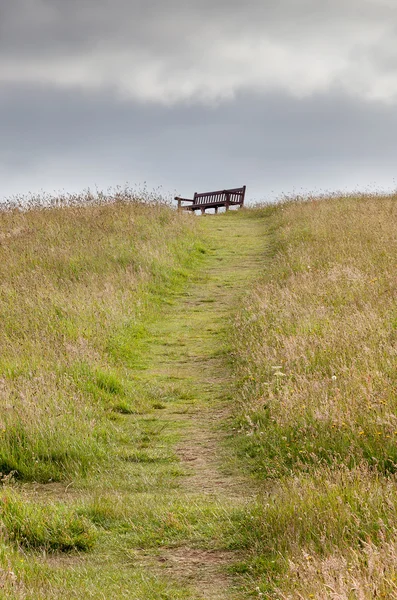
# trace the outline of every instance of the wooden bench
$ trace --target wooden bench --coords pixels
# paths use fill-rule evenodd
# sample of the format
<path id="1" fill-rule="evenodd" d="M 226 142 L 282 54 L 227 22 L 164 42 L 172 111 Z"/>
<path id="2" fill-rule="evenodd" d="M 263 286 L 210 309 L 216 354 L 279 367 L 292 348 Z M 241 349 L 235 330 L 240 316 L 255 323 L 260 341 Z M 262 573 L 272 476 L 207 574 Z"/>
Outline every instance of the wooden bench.
<path id="1" fill-rule="evenodd" d="M 178 203 L 178 210 L 183 209 L 193 211 L 200 210 L 203 215 L 207 208 L 214 208 L 217 214 L 219 207 L 225 207 L 228 211 L 230 206 L 236 205 L 242 207 L 244 203 L 246 189 L 246 185 L 241 188 L 237 188 L 211 192 L 201 193 L 195 193 L 192 199 L 177 197 L 174 198 Z M 181 204 L 184 202 L 192 203 L 188 205 Z"/>

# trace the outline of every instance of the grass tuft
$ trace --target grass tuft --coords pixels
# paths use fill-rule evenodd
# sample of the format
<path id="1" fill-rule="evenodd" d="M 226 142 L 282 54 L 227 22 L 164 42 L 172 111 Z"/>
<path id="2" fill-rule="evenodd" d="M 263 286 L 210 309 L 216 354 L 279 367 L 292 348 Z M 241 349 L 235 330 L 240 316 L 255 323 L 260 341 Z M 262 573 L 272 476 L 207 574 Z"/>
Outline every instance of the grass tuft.
<path id="1" fill-rule="evenodd" d="M 58 551 L 65 552 L 90 550 L 94 546 L 97 536 L 95 528 L 90 521 L 75 510 L 67 507 L 59 502 L 40 506 L 23 498 L 15 492 L 9 489 L 4 489 L 1 494 L 0 501 L 0 520 L 7 538 L 21 547 L 28 549 L 35 549 L 47 551 Z"/>

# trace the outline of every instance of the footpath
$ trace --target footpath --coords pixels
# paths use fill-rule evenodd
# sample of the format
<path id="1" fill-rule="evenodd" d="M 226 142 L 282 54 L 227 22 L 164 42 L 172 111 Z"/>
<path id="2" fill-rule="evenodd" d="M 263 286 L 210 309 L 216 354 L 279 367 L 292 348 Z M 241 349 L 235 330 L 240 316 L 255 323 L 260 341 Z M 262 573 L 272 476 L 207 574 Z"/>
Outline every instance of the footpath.
<path id="1" fill-rule="evenodd" d="M 232 573 L 232 565 L 240 560 L 240 553 L 224 548 L 224 531 L 227 526 L 232 537 L 233 520 L 230 516 L 253 500 L 255 489 L 253 482 L 244 479 L 233 466 L 223 443 L 225 427 L 233 402 L 230 360 L 225 334 L 233 313 L 237 309 L 245 292 L 263 267 L 266 243 L 263 219 L 256 217 L 248 211 L 199 218 L 207 240 L 207 255 L 199 274 L 184 293 L 167 312 L 166 318 L 153 326 L 150 348 L 151 364 L 144 377 L 170 390 L 168 400 L 158 412 L 158 423 L 163 425 L 169 437 L 177 440 L 174 447 L 182 472 L 175 481 L 169 483 L 168 499 L 176 496 L 184 514 L 196 511 L 203 522 L 198 528 L 201 534 L 192 535 L 190 540 L 158 547 L 154 559 L 163 574 L 189 587 L 195 600 L 216 600 L 245 597 Z"/>

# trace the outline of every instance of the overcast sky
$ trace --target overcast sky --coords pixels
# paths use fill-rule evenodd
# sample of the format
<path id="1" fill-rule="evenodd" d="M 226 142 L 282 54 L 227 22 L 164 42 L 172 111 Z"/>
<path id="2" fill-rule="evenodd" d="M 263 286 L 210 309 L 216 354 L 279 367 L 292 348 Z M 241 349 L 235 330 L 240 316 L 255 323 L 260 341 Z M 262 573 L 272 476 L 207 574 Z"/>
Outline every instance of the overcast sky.
<path id="1" fill-rule="evenodd" d="M 381 188 L 394 190 L 397 170 L 397 0 L 175 0 L 0 0 L 0 198 L 21 192 L 44 190 L 74 190 L 90 187 L 104 188 L 128 182 L 133 186 L 162 187 L 163 192 L 188 196 L 195 192 L 247 184 L 249 198 L 258 200 L 301 191 Z"/>

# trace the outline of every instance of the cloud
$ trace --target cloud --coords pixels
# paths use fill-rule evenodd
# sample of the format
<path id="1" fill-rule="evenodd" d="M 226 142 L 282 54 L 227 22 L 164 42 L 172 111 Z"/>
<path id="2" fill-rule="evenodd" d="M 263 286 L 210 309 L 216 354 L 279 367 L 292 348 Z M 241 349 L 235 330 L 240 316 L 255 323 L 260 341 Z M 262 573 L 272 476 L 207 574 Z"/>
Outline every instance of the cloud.
<path id="1" fill-rule="evenodd" d="M 384 187 L 393 185 L 397 152 L 395 144 L 397 88 L 397 2 L 388 0 L 215 0 L 0 0 L 0 195 L 41 188 L 73 190 L 95 184 L 103 188 L 128 181 L 188 194 L 198 190 L 247 184 L 250 197 L 268 197 L 296 189 L 364 187 L 373 181 Z"/>
<path id="2" fill-rule="evenodd" d="M 244 3 L 233 0 L 156 0 L 15 0 L 7 4 L 3 1 L 0 11 L 0 84 L 38 84 L 63 89 L 110 93 L 126 101 L 171 105 L 183 103 L 214 104 L 231 100 L 241 93 L 263 94 L 283 92 L 294 98 L 305 98 L 338 87 L 345 94 L 369 101 L 393 103 L 397 100 L 397 32 L 397 4 L 390 0 L 281 0 L 277 1 L 248 0 Z"/>
<path id="3" fill-rule="evenodd" d="M 289 193 L 302 187 L 306 190 L 364 186 L 375 180 L 381 185 L 392 186 L 397 156 L 394 133 L 397 127 L 397 114 L 393 106 L 383 106 L 377 103 L 361 103 L 336 89 L 299 100 L 279 91 L 267 94 L 239 93 L 233 102 L 212 106 L 202 105 L 182 105 L 168 106 L 135 102 L 122 102 L 110 94 L 66 92 L 49 86 L 25 85 L 11 86 L 0 98 L 0 115 L 8 115 L 0 124 L 2 139 L 0 153 L 1 195 L 43 188 L 49 190 L 64 188 L 70 191 L 97 184 L 101 189 L 127 181 L 141 185 L 146 180 L 151 188 L 161 184 L 166 192 L 189 195 L 195 191 L 247 184 L 249 198 L 273 197 L 282 192 Z"/>

